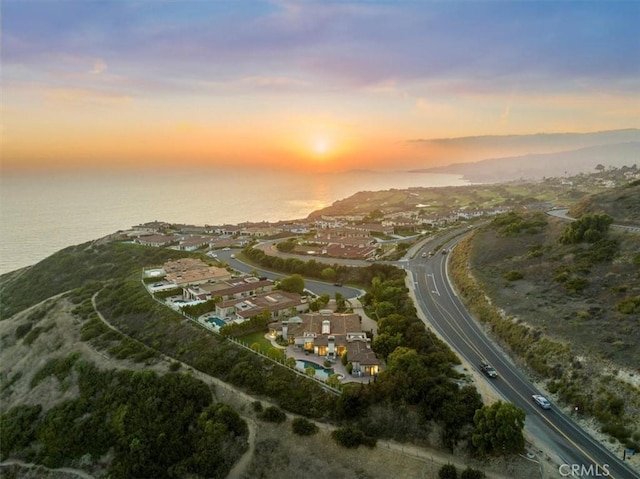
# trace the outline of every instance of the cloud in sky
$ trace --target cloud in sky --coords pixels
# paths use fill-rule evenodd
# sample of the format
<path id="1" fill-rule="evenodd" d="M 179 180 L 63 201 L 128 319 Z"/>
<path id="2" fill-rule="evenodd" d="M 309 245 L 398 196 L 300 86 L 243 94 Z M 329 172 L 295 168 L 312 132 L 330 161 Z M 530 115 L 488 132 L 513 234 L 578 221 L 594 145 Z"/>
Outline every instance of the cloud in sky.
<path id="1" fill-rule="evenodd" d="M 636 31 L 640 16 L 640 2 L 558 1 L 537 2 L 471 1 L 435 2 L 376 2 L 160 1 L 128 0 L 101 2 L 62 0 L 3 1 L 2 50 L 5 102 L 22 114 L 7 118 L 7 129 L 28 130 L 20 118 L 53 115 L 28 99 L 18 84 L 42 85 L 42 92 L 73 92 L 77 98 L 127 98 L 126 111 L 105 128 L 138 128 L 141 120 L 149 132 L 159 116 L 178 116 L 180 121 L 208 126 L 209 130 L 223 123 L 260 125 L 260 118 L 281 134 L 291 129 L 283 118 L 344 116 L 344 122 L 361 126 L 362 145 L 381 137 L 395 142 L 417 137 L 481 134 L 538 132 L 566 128 L 582 130 L 640 126 L 640 37 Z M 352 149 L 344 160 L 364 162 L 377 155 Z M 17 149 L 11 152 L 24 160 L 35 153 Z M 72 111 L 63 112 L 72 123 Z M 605 98 L 613 99 L 607 108 Z"/>

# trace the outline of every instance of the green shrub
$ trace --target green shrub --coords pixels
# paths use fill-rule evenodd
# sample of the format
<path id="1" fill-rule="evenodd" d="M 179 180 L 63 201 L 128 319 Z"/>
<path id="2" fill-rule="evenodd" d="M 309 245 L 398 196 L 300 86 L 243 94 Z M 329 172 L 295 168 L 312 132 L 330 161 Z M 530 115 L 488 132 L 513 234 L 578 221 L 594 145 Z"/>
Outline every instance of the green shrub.
<path id="1" fill-rule="evenodd" d="M 589 281 L 585 278 L 577 276 L 567 280 L 564 284 L 565 288 L 569 291 L 576 292 L 581 292 L 589 286 Z"/>
<path id="2" fill-rule="evenodd" d="M 376 443 L 375 438 L 367 436 L 359 429 L 352 426 L 346 426 L 335 430 L 331 434 L 332 438 L 341 446 L 347 448 L 358 448 L 361 444 L 371 448 L 375 447 Z"/>
<path id="3" fill-rule="evenodd" d="M 295 249 L 296 243 L 296 239 L 292 238 L 285 241 L 277 243 L 276 246 L 277 250 L 283 252 L 291 252 Z"/>
<path id="4" fill-rule="evenodd" d="M 31 322 L 27 322 L 18 326 L 16 329 L 15 335 L 16 339 L 20 339 L 30 332 L 32 328 L 32 324 Z"/>
<path id="5" fill-rule="evenodd" d="M 640 314 L 640 295 L 635 297 L 625 299 L 616 303 L 615 308 L 617 311 L 623 314 Z"/>
<path id="6" fill-rule="evenodd" d="M 302 436 L 309 436 L 318 433 L 318 426 L 314 423 L 304 418 L 295 418 L 292 422 L 292 431 L 296 434 Z"/>
<path id="7" fill-rule="evenodd" d="M 56 377 L 61 382 L 70 374 L 73 366 L 80 357 L 80 352 L 74 352 L 65 357 L 51 359 L 39 370 L 36 373 L 33 377 L 31 383 L 31 388 L 33 388 L 43 380 L 52 375 Z"/>
<path id="8" fill-rule="evenodd" d="M 268 422 L 281 423 L 286 420 L 286 414 L 282 410 L 277 407 L 273 406 L 269 406 L 261 413 L 259 417 L 263 420 Z"/>
<path id="9" fill-rule="evenodd" d="M 458 476 L 457 471 L 455 465 L 448 463 L 450 464 L 446 464 L 441 467 L 438 473 L 438 478 L 441 479 L 457 479 Z"/>
<path id="10" fill-rule="evenodd" d="M 346 349 L 341 356 L 341 362 L 343 366 L 346 366 L 348 362 L 347 354 Z"/>
<path id="11" fill-rule="evenodd" d="M 485 479 L 486 477 L 485 473 L 482 471 L 468 467 L 461 473 L 460 479 Z"/>
<path id="12" fill-rule="evenodd" d="M 524 276 L 522 272 L 515 270 L 511 270 L 504 274 L 504 278 L 508 281 L 514 281 L 518 280 L 523 279 Z"/>
<path id="13" fill-rule="evenodd" d="M 25 345 L 31 345 L 39 336 L 44 330 L 42 327 L 38 326 L 34 328 L 25 336 L 23 341 Z"/>
<path id="14" fill-rule="evenodd" d="M 611 423 L 604 425 L 601 429 L 602 432 L 611 436 L 617 439 L 621 442 L 625 442 L 631 437 L 632 431 L 624 425 L 619 423 Z"/>

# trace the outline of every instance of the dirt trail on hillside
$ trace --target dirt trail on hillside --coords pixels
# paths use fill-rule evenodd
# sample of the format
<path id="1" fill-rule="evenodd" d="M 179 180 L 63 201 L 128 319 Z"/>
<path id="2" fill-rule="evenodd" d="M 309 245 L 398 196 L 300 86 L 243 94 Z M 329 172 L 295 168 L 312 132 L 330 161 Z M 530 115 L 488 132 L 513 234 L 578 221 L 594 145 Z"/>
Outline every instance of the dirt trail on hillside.
<path id="1" fill-rule="evenodd" d="M 235 465 L 228 477 L 232 479 L 250 479 L 258 477 L 298 478 L 311 472 L 308 468 L 312 462 L 314 470 L 331 471 L 334 479 L 358 477 L 365 479 L 428 478 L 437 477 L 438 470 L 446 463 L 456 464 L 460 472 L 468 466 L 485 471 L 489 479 L 504 479 L 514 477 L 521 479 L 536 479 L 540 477 L 537 465 L 518 457 L 480 462 L 458 455 L 448 454 L 440 451 L 386 441 L 379 441 L 375 449 L 361 447 L 355 450 L 344 449 L 336 444 L 329 435 L 336 427 L 323 423 L 317 423 L 320 430 L 316 436 L 302 438 L 291 432 L 291 421 L 296 415 L 288 414 L 286 423 L 276 425 L 259 421 L 252 405 L 258 400 L 265 406 L 273 405 L 269 400 L 251 396 L 232 386 L 180 362 L 180 371 L 189 374 L 211 386 L 216 400 L 231 405 L 249 425 L 248 450 Z M 102 369 L 118 368 L 135 370 L 150 369 L 162 374 L 168 372 L 171 364 L 179 361 L 166 356 L 150 366 L 116 359 L 80 340 L 81 321 L 70 312 L 75 306 L 65 299 L 57 299 L 58 303 L 38 325 L 49 329 L 28 347 L 15 339 L 0 352 L 4 371 L 13 374 L 22 370 L 22 377 L 13 385 L 11 394 L 3 399 L 3 407 L 20 404 L 42 403 L 46 410 L 73 395 L 74 387 L 62 392 L 57 380 L 50 378 L 39 384 L 35 391 L 29 388 L 31 377 L 52 357 L 64 357 L 76 351 L 81 352 L 82 357 Z M 90 472 L 69 468 L 50 471 L 12 460 L 12 465 L 1 466 L 7 475 L 16 471 L 15 477 L 42 477 L 56 479 L 103 477 L 106 472 L 98 467 Z M 0 333 L 5 337 L 14 337 L 16 327 L 23 322 L 27 311 L 0 323 Z M 264 445 L 272 444 L 281 455 L 281 461 L 271 464 L 264 464 Z M 96 309 L 99 318 L 112 329 L 122 333 L 107 321 Z"/>

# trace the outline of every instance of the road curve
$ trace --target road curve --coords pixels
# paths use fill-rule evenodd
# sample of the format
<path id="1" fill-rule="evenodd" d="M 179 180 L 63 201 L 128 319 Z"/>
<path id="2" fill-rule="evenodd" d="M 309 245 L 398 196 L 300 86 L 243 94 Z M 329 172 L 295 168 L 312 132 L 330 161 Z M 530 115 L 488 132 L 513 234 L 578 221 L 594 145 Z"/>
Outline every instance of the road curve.
<path id="1" fill-rule="evenodd" d="M 424 258 L 420 255 L 404 264 L 410 275 L 410 286 L 415 295 L 417 307 L 432 328 L 461 356 L 474 368 L 483 358 L 495 367 L 499 375 L 496 379 L 485 378 L 500 396 L 522 408 L 527 413 L 526 428 L 535 437 L 541 437 L 545 444 L 552 444 L 552 450 L 548 451 L 558 465 L 566 464 L 558 473 L 571 473 L 567 477 L 631 479 L 638 479 L 638 473 L 594 439 L 556 407 L 544 411 L 532 402 L 531 395 L 540 393 L 533 384 L 486 335 L 482 328 L 465 308 L 449 280 L 447 270 L 447 254 L 436 254 L 431 258 Z M 445 245 L 446 250 L 454 247 L 458 239 L 454 239 Z M 424 251 L 430 251 L 426 244 Z"/>
<path id="2" fill-rule="evenodd" d="M 569 209 L 564 208 L 562 209 L 556 209 L 547 211 L 548 215 L 568 221 L 574 221 L 577 219 L 572 217 L 568 216 Z M 640 233 L 640 227 L 636 226 L 625 225 L 617 224 L 612 224 L 610 228 L 613 228 L 635 233 Z"/>

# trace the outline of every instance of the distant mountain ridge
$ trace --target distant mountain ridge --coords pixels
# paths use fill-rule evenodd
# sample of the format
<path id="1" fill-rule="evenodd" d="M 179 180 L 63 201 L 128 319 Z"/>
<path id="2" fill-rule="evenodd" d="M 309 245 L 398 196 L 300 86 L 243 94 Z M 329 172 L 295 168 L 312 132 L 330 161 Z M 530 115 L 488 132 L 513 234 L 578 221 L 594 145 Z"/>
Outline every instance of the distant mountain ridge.
<path id="1" fill-rule="evenodd" d="M 511 135 L 490 135 L 428 139 L 420 139 L 408 140 L 412 143 L 421 144 L 419 143 L 448 146 L 480 147 L 484 146 L 493 148 L 504 147 L 521 147 L 532 149 L 535 145 L 544 146 L 548 152 L 558 148 L 566 150 L 599 145 L 640 141 L 640 129 L 634 128 L 623 129 L 584 133 L 546 133 Z"/>
<path id="2" fill-rule="evenodd" d="M 463 175 L 466 180 L 473 182 L 493 183 L 523 179 L 540 179 L 544 177 L 556 177 L 589 172 L 593 172 L 596 166 L 600 164 L 606 167 L 616 167 L 629 166 L 640 163 L 640 130 L 633 130 L 638 139 L 634 141 L 596 145 L 557 152 L 543 153 L 536 153 L 487 159 L 475 162 L 457 163 L 445 166 L 430 168 L 409 170 L 413 173 L 443 173 Z"/>

